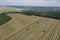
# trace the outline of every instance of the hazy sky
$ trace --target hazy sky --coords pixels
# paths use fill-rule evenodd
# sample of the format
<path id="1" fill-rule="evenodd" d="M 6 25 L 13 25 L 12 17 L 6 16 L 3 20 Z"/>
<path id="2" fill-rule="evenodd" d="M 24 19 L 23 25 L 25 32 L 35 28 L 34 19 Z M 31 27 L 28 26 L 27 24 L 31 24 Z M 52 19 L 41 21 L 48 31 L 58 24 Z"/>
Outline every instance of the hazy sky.
<path id="1" fill-rule="evenodd" d="M 0 0 L 0 5 L 17 5 L 30 6 L 60 6 L 60 0 Z"/>

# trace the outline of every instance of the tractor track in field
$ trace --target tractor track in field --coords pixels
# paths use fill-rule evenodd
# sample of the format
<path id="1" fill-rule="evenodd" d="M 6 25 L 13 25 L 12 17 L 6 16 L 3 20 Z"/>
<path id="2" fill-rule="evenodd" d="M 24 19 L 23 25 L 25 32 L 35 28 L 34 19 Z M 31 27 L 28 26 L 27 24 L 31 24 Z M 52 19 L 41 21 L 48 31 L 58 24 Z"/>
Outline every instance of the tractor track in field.
<path id="1" fill-rule="evenodd" d="M 1 40 L 60 40 L 60 20 L 56 20 L 56 19 L 49 19 L 49 18 L 37 17 L 36 19 L 35 17 L 32 16 L 31 18 L 33 17 L 34 19 L 32 20 L 32 19 L 30 19 L 32 21 L 28 22 L 29 20 L 27 18 L 30 18 L 28 16 L 26 17 L 24 16 L 24 17 L 22 16 L 20 17 L 20 18 L 17 17 L 17 15 L 15 19 L 13 19 L 14 20 L 16 19 L 17 20 L 12 22 L 12 25 L 14 22 L 15 24 L 18 23 L 20 25 L 19 22 L 20 22 L 21 24 L 23 24 L 24 26 L 22 26 L 22 29 L 19 29 L 18 30 L 16 29 L 17 30 L 13 29 L 14 27 L 12 29 L 11 31 L 14 33 L 10 33 L 10 31 L 9 31 L 10 29 L 7 30 L 6 29 L 10 27 L 7 27 L 7 28 L 4 27 L 0 27 L 0 32 L 3 31 L 2 33 L 4 34 L 3 32 L 4 32 L 4 30 L 8 33 L 8 34 L 5 34 L 6 35 L 6 37 L 2 37 Z M 14 16 L 12 14 L 13 18 L 15 17 L 15 16 Z M 12 30 L 15 30 L 15 31 L 12 31 Z M 22 19 L 21 17 L 23 17 Z M 25 24 L 25 22 L 27 23 Z M 9 25 L 11 25 L 10 23 Z M 21 19 L 21 20 L 18 20 Z M 8 23 L 5 23 L 8 24 Z M 0 35 L 1 35 L 1 32 Z M 18 21 L 20 21 L 18 22 Z M 4 38 L 2 39 L 2 38 Z M 24 18 L 25 17 L 25 18 Z M 16 19 L 17 18 L 17 19 Z M 24 20 L 25 19 L 25 20 Z M 27 19 L 27 20 L 26 19 Z M 12 21 L 12 20 L 11 20 Z M 25 20 L 26 20 L 26 21 Z M 27 21 L 28 20 L 28 21 Z M 6 25 L 7 26 L 7 25 Z M 19 27 L 20 28 L 20 27 Z M 5 29 L 4 28 L 5 28 Z M 4 30 L 3 30 L 4 29 Z M 10 34 L 9 34 L 10 33 Z M 8 34 L 9 34 L 9 35 Z M 1 36 L 0 36 L 1 37 Z"/>

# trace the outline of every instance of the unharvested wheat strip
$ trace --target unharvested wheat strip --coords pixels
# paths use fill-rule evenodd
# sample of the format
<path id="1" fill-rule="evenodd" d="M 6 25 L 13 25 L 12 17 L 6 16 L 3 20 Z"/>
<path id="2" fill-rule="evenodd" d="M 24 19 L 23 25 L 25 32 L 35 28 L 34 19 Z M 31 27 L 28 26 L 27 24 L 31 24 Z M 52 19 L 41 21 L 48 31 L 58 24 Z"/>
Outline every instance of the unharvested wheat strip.
<path id="1" fill-rule="evenodd" d="M 34 26 L 38 28 L 35 29 L 33 27 L 32 32 L 30 29 L 30 33 L 29 31 L 25 36 L 24 38 L 23 36 L 23 40 L 25 40 L 25 38 L 29 39 L 27 37 L 29 36 L 36 31 L 36 29 L 38 29 L 39 27 L 40 26 L 47 22 L 48 21 L 50 20 L 44 20 L 46 21 L 42 20 L 43 21 L 40 25 L 40 22 L 39 25 L 37 24 L 36 23 L 37 26 Z"/>
<path id="2" fill-rule="evenodd" d="M 45 26 L 43 25 L 42 31 L 45 31 L 44 34 L 38 37 L 37 36 L 35 40 L 42 40 L 47 33 L 51 27 L 51 24 L 52 26 L 55 22 L 55 20 L 50 19 L 50 23 L 49 21 L 48 24 Z"/>
<path id="3" fill-rule="evenodd" d="M 57 36 L 59 28 L 58 29 L 59 23 L 59 22 L 58 20 L 54 30 L 50 36 L 48 40 L 53 40 L 55 36 L 56 37 Z"/>
<path id="4" fill-rule="evenodd" d="M 57 38 L 57 40 L 60 40 L 60 28 L 59 30 L 59 34 Z"/>
<path id="5" fill-rule="evenodd" d="M 60 40 L 60 36 L 59 38 L 60 34 L 60 29 L 56 38 L 56 40 Z"/>
<path id="6" fill-rule="evenodd" d="M 59 31 L 60 31 L 60 25 L 58 26 L 58 29 L 56 30 L 56 32 L 53 38 L 52 38 L 52 40 L 58 40 Z M 60 21 L 59 21 L 60 22 Z M 60 24 L 60 23 L 59 24 Z"/>
<path id="7" fill-rule="evenodd" d="M 52 39 L 52 40 L 56 40 L 57 38 L 58 33 L 59 29 L 58 28 L 55 34 Z"/>
<path id="8" fill-rule="evenodd" d="M 49 40 L 51 36 L 51 35 L 54 36 L 52 35 L 55 31 L 55 29 L 56 25 L 53 30 L 51 27 L 51 31 L 49 35 L 47 36 L 45 40 Z"/>
<path id="9" fill-rule="evenodd" d="M 48 39 L 51 40 L 56 40 L 57 35 L 59 31 L 59 26 L 60 22 L 58 21 L 57 20 L 58 24 L 57 22 L 54 32 L 52 33 L 50 38 Z"/>
<path id="10" fill-rule="evenodd" d="M 51 35 L 53 32 L 56 26 L 56 25 L 58 22 L 56 20 L 56 23 L 52 25 L 49 31 L 44 37 L 42 40 L 48 40 Z"/>
<path id="11" fill-rule="evenodd" d="M 30 26 L 31 24 L 26 27 L 26 28 L 22 29 L 23 30 L 23 32 L 26 30 L 27 27 Z M 36 24 L 34 24 L 36 22 L 32 23 L 33 24 L 36 25 Z M 16 34 L 21 31 L 18 31 Z M 25 29 L 25 30 L 24 29 Z M 14 36 L 15 36 L 15 35 Z"/>
<path id="12" fill-rule="evenodd" d="M 39 28 L 36 29 L 31 34 L 27 35 L 27 37 L 24 37 L 24 40 L 36 40 L 36 37 L 38 37 L 41 36 L 44 33 L 42 31 L 43 31 L 45 25 L 46 26 L 48 24 L 51 23 L 51 21 L 47 19 L 47 21 L 45 21 L 45 22 L 39 26 Z M 41 34 L 41 35 L 38 34 Z M 28 37 L 28 36 L 30 36 Z M 50 22 L 49 22 L 50 21 Z M 49 23 L 48 22 L 49 22 Z M 43 25 L 44 25 L 44 26 Z"/>
<path id="13" fill-rule="evenodd" d="M 41 26 L 41 29 L 40 30 L 44 33 L 41 35 L 36 34 L 39 36 L 35 36 L 37 37 L 33 39 L 35 40 L 39 40 L 39 39 L 43 37 L 41 36 L 44 36 L 47 32 L 48 31 L 49 31 L 50 26 L 56 21 L 53 20 L 48 20 L 50 21 Z M 46 32 L 43 32 L 44 31 Z"/>
<path id="14" fill-rule="evenodd" d="M 60 40 L 60 25 L 59 23 L 59 28 L 58 33 L 56 39 L 56 40 Z"/>

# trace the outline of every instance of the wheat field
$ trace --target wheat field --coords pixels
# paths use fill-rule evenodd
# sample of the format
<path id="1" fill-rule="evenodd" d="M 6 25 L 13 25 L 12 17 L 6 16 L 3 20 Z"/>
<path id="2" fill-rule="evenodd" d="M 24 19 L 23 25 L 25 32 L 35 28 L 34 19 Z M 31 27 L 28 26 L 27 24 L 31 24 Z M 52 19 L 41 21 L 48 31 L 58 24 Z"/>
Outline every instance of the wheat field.
<path id="1" fill-rule="evenodd" d="M 42 17 L 33 16 L 29 16 L 21 14 L 15 14 L 11 13 L 13 14 L 6 14 L 12 18 L 10 21 L 0 26 L 0 40 L 60 40 L 60 20 L 48 18 Z"/>

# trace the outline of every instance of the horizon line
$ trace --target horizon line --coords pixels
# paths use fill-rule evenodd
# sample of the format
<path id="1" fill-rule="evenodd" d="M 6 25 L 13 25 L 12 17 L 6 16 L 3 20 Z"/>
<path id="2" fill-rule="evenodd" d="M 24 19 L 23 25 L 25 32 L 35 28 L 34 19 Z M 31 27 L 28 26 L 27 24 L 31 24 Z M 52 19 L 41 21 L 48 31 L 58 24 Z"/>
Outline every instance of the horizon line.
<path id="1" fill-rule="evenodd" d="M 36 5 L 0 5 L 1 6 L 34 6 Z M 60 7 L 60 6 L 36 6 L 37 7 Z"/>

